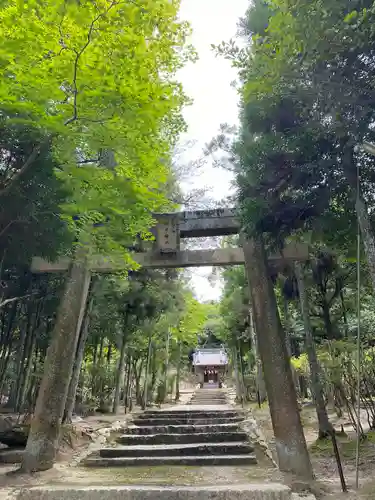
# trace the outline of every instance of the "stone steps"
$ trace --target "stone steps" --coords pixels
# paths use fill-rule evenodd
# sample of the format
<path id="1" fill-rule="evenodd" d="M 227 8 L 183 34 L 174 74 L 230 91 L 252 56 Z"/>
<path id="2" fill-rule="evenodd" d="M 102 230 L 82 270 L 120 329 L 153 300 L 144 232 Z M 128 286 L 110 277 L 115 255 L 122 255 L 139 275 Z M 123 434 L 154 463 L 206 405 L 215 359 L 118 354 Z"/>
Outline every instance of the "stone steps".
<path id="1" fill-rule="evenodd" d="M 214 404 L 220 402 L 227 402 L 227 399 L 224 397 L 219 397 L 202 396 L 198 397 L 192 397 L 190 401 L 193 402 L 197 402 L 204 401 L 211 402 L 211 404 Z"/>
<path id="2" fill-rule="evenodd" d="M 133 416 L 138 419 L 157 418 L 161 417 L 166 418 L 166 417 L 177 418 L 184 418 L 188 417 L 189 419 L 202 418 L 210 418 L 219 416 L 217 410 L 206 410 L 191 409 L 187 410 L 170 410 L 172 411 L 164 410 L 148 410 L 141 414 Z M 229 418 L 243 415 L 243 411 L 231 410 L 220 410 L 220 418 Z"/>
<path id="3" fill-rule="evenodd" d="M 175 418 L 162 417 L 164 418 L 138 418 L 133 420 L 133 424 L 137 426 L 156 426 L 154 427 L 165 425 L 205 425 L 228 424 L 234 424 L 243 420 L 243 418 L 238 416 L 234 417 L 222 417 L 217 416 L 215 417 L 206 418 L 202 417 L 193 419 L 188 417 L 179 418 L 173 417 Z"/>
<path id="4" fill-rule="evenodd" d="M 219 389 L 199 389 L 194 393 L 193 393 L 192 397 L 198 397 L 202 396 L 211 397 L 218 397 L 218 398 L 222 397 L 226 398 L 226 394 L 223 390 Z"/>
<path id="5" fill-rule="evenodd" d="M 117 439 L 117 442 L 122 445 L 133 445 L 137 444 L 141 445 L 154 444 L 178 444 L 201 443 L 233 442 L 247 441 L 248 437 L 246 433 L 242 432 L 205 432 L 207 433 L 184 434 L 157 434 L 141 435 L 137 434 L 133 435 L 126 434 L 121 436 Z"/>
<path id="6" fill-rule="evenodd" d="M 219 455 L 175 456 L 162 456 L 148 457 L 144 456 L 140 457 L 113 457 L 109 458 L 95 457 L 89 457 L 84 461 L 84 465 L 88 467 L 128 467 L 133 466 L 137 467 L 142 466 L 179 466 L 183 465 L 190 466 L 227 466 L 257 464 L 255 454 L 245 454 L 243 455 Z"/>
<path id="7" fill-rule="evenodd" d="M 186 404 L 191 405 L 206 405 L 210 406 L 227 405 L 228 403 L 224 400 L 217 401 L 207 400 L 193 400 L 189 402 Z"/>
<path id="8" fill-rule="evenodd" d="M 164 456 L 169 457 L 183 456 L 212 455 L 240 455 L 253 453 L 254 449 L 249 443 L 243 442 L 221 442 L 219 443 L 203 443 L 175 444 L 167 445 L 163 444 L 159 445 L 143 445 L 127 446 L 112 448 L 104 448 L 99 451 L 100 458 L 143 457 L 141 456 L 155 457 L 160 457 Z"/>
<path id="9" fill-rule="evenodd" d="M 165 411 L 148 410 L 142 414 L 135 416 L 131 425 L 127 427 L 126 434 L 117 438 L 117 446 L 104 448 L 86 458 L 83 463 L 88 467 L 117 467 L 175 465 L 184 466 L 224 466 L 247 465 L 256 463 L 254 448 L 248 441 L 247 436 L 240 428 L 240 423 L 244 417 L 242 413 L 229 408 L 220 409 L 220 405 L 227 405 L 226 394 L 222 389 L 200 389 L 193 395 L 191 405 L 203 405 L 202 409 L 186 407 L 176 411 L 169 409 Z M 207 411 L 203 408 L 207 404 Z"/>
<path id="10" fill-rule="evenodd" d="M 194 425 L 190 424 L 176 425 L 152 426 L 130 426 L 126 429 L 128 434 L 189 434 L 211 432 L 236 432 L 238 429 L 238 423 L 227 424 L 223 424 L 213 425 Z"/>
<path id="11" fill-rule="evenodd" d="M 193 395 L 188 404 L 191 405 L 224 405 L 228 404 L 227 397 L 226 393 L 222 389 L 212 388 L 203 388 L 197 390 Z"/>

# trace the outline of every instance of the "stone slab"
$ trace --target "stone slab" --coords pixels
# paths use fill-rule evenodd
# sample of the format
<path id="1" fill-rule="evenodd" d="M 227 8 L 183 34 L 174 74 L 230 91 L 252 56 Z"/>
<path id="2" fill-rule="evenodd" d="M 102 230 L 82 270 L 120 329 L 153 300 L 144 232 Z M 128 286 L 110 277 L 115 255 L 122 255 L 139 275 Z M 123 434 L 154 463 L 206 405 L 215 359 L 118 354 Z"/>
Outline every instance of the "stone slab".
<path id="1" fill-rule="evenodd" d="M 192 405 L 198 405 L 202 406 L 207 405 L 211 405 L 213 404 L 212 401 L 191 401 L 191 402 L 187 404 Z M 216 405 L 225 405 L 227 404 L 225 401 L 221 403 L 220 402 L 216 402 Z"/>
<path id="2" fill-rule="evenodd" d="M 13 464 L 20 463 L 22 460 L 24 452 L 24 449 L 10 448 L 0 449 L 0 464 Z"/>
<path id="3" fill-rule="evenodd" d="M 292 499 L 293 500 L 316 500 L 316 497 L 312 494 L 304 495 L 296 493 L 292 493 L 291 497 Z M 350 497 L 346 497 L 349 499 L 347 500 L 350 500 Z"/>
<path id="4" fill-rule="evenodd" d="M 162 410 L 156 411 L 147 411 L 143 414 L 136 415 L 137 420 L 138 419 L 157 418 L 161 417 L 165 418 L 169 417 L 173 418 L 188 418 L 192 420 L 202 418 L 210 418 L 214 417 L 223 418 L 228 418 L 244 415 L 244 412 L 238 411 L 223 410 L 213 411 L 196 410 L 190 407 L 190 411 L 181 410 L 173 411 Z"/>
<path id="5" fill-rule="evenodd" d="M 266 484 L 256 484 L 194 487 L 136 487 L 132 486 L 110 487 L 106 486 L 100 487 L 77 487 L 73 488 L 68 486 L 60 487 L 38 487 L 21 490 L 17 497 L 17 500 L 291 500 L 291 492 L 289 488 L 283 485 L 275 483 L 268 483 Z"/>
<path id="6" fill-rule="evenodd" d="M 146 435 L 132 434 L 134 435 L 125 434 L 117 438 L 117 442 L 124 445 L 147 444 L 172 444 L 205 443 L 209 442 L 214 443 L 223 442 L 231 442 L 248 441 L 248 434 L 244 432 L 222 432 L 218 433 L 206 432 L 207 433 L 185 434 L 150 434 Z"/>
<path id="7" fill-rule="evenodd" d="M 255 454 L 246 454 L 244 455 L 223 455 L 179 456 L 131 457 L 111 458 L 93 457 L 89 457 L 83 461 L 83 465 L 87 467 L 119 467 L 162 466 L 220 466 L 251 465 L 257 464 L 257 460 Z"/>
<path id="8" fill-rule="evenodd" d="M 190 411 L 197 412 L 195 411 L 211 412 L 232 411 L 233 411 L 233 406 L 227 403 L 226 405 L 216 405 L 211 403 L 210 405 L 194 405 L 194 409 L 188 403 L 184 405 L 179 405 L 174 408 L 175 411 L 184 411 L 188 412 Z"/>
<path id="9" fill-rule="evenodd" d="M 134 457 L 177 456 L 216 455 L 227 455 L 225 454 L 236 455 L 251 454 L 254 450 L 252 446 L 246 442 L 221 442 L 219 443 L 201 443 L 177 444 L 143 445 L 141 444 L 137 445 L 105 448 L 100 449 L 99 453 L 102 458 L 125 457 Z"/>
<path id="10" fill-rule="evenodd" d="M 191 401 L 201 401 L 199 400 L 206 401 L 212 401 L 212 404 L 215 404 L 215 402 L 227 402 L 227 398 L 225 397 L 214 396 L 206 395 L 202 395 L 198 396 L 193 396 L 191 399 Z"/>
<path id="11" fill-rule="evenodd" d="M 137 418 L 133 420 L 133 424 L 139 426 L 149 426 L 172 425 L 209 425 L 226 424 L 239 423 L 245 419 L 242 417 L 223 417 L 223 418 L 219 416 L 207 418 L 203 417 L 193 419 L 188 417 L 177 418 L 172 416 L 173 417 L 155 418 Z"/>
<path id="12" fill-rule="evenodd" d="M 156 434 L 160 433 L 185 434 L 185 433 L 189 434 L 209 432 L 235 432 L 238 430 L 239 424 L 219 424 L 217 425 L 176 425 L 154 426 L 128 426 L 127 431 L 128 434 Z"/>

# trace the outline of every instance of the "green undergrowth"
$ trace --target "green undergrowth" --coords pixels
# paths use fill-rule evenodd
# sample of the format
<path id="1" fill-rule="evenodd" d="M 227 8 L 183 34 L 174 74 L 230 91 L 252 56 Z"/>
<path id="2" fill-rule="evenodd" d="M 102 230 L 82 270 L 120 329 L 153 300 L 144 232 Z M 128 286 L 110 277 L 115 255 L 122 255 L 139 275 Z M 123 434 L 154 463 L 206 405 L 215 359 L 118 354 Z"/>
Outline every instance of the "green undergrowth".
<path id="1" fill-rule="evenodd" d="M 256 402 L 250 402 L 245 405 L 245 409 L 250 409 L 251 411 L 256 413 L 256 411 L 264 410 L 269 409 L 269 406 L 268 401 L 264 401 L 266 402 L 261 403 L 260 407 L 259 404 Z"/>
<path id="2" fill-rule="evenodd" d="M 347 460 L 354 460 L 356 453 L 356 441 L 355 437 L 341 436 L 337 435 L 337 440 L 341 458 Z M 332 442 L 330 439 L 325 439 L 321 440 L 318 440 L 313 443 L 310 448 L 310 453 L 317 458 L 323 458 L 334 457 Z M 361 441 L 360 446 L 360 454 L 363 459 L 375 457 L 375 431 L 370 431 L 366 436 L 365 440 Z"/>

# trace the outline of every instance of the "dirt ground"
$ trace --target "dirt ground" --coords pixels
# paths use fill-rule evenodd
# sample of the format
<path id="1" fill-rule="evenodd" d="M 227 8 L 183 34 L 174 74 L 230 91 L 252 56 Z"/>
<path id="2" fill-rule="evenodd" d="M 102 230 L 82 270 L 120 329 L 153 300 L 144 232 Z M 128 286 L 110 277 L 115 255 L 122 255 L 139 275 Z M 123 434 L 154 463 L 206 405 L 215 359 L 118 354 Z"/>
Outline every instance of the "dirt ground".
<path id="1" fill-rule="evenodd" d="M 286 482 L 296 491 L 301 490 L 301 485 L 289 478 L 283 477 L 261 450 L 257 449 L 258 465 L 246 467 L 145 467 L 122 469 L 89 469 L 79 466 L 79 462 L 90 453 L 96 450 L 115 437 L 131 416 L 125 416 L 122 408 L 121 414 L 113 415 L 96 415 L 75 421 L 73 425 L 65 428 L 62 443 L 57 462 L 53 470 L 28 476 L 13 475 L 16 465 L 0 465 L 0 488 L 15 488 L 23 486 L 48 485 L 102 485 L 106 484 L 169 485 L 187 485 L 238 484 L 246 482 Z M 304 407 L 301 414 L 305 432 L 317 481 L 312 486 L 312 492 L 324 500 L 358 499 L 363 500 L 375 499 L 375 433 L 370 433 L 367 441 L 361 445 L 360 456 L 360 478 L 361 490 L 359 495 L 354 491 L 355 477 L 355 435 L 350 427 L 345 427 L 346 437 L 339 437 L 339 446 L 349 493 L 345 494 L 341 493 L 339 478 L 331 444 L 327 442 L 317 442 L 315 411 L 313 407 Z M 272 449 L 273 445 L 273 435 L 268 406 L 264 405 L 261 409 L 251 404 L 251 410 Z M 341 422 L 332 414 L 332 420 L 337 428 L 341 429 Z"/>
<path id="2" fill-rule="evenodd" d="M 332 500 L 351 499 L 357 499 L 366 500 L 375 499 L 375 432 L 368 432 L 366 441 L 360 444 L 359 476 L 360 492 L 355 492 L 355 484 L 356 470 L 355 466 L 356 450 L 356 435 L 352 427 L 348 423 L 348 419 L 338 419 L 335 413 L 330 413 L 330 419 L 338 433 L 337 438 L 345 479 L 349 492 L 345 494 L 342 491 L 336 462 L 331 441 L 318 441 L 316 413 L 314 407 L 310 405 L 303 408 L 301 412 L 301 417 L 315 475 L 317 482 L 317 487 L 315 492 L 318 496 Z M 263 405 L 261 409 L 252 404 L 251 410 L 273 451 L 273 434 L 268 405 Z M 362 424 L 364 429 L 369 428 L 364 418 Z M 342 424 L 345 434 L 341 436 Z"/>

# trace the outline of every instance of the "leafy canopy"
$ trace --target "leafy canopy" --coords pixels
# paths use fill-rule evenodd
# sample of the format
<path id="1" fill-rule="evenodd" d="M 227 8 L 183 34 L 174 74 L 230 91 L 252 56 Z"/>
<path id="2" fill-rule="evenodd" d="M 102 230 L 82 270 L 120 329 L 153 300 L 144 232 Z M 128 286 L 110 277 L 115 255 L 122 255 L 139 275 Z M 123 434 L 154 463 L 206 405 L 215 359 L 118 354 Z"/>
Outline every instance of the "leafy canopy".
<path id="1" fill-rule="evenodd" d="M 139 233 L 146 233 L 152 223 L 150 213 L 166 207 L 163 185 L 169 174 L 169 155 L 179 133 L 185 128 L 180 109 L 187 101 L 180 84 L 173 79 L 176 71 L 195 54 L 184 44 L 189 26 L 177 19 L 179 2 L 174 0 L 98 0 L 94 2 L 70 0 L 9 0 L 0 7 L 0 94 L 5 120 L 33 123 L 42 130 L 47 140 L 34 146 L 34 153 L 51 143 L 53 152 L 62 168 L 57 173 L 72 194 L 63 207 L 70 224 L 72 216 L 79 214 L 80 223 L 73 223 L 76 230 L 92 226 L 86 222 L 105 223 L 83 238 L 96 250 L 123 253 L 123 247 Z M 110 166 L 104 157 L 109 151 L 116 155 Z M 26 162 L 16 172 L 21 173 L 33 166 Z"/>

